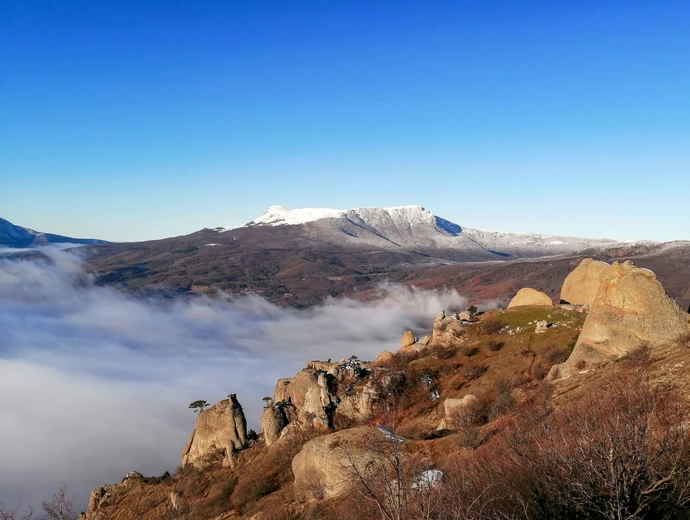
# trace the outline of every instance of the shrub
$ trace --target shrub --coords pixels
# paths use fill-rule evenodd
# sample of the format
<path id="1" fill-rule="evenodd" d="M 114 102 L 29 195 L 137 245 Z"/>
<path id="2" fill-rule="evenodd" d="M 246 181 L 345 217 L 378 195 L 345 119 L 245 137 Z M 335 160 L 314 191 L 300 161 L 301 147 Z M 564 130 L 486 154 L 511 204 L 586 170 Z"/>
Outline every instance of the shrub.
<path id="1" fill-rule="evenodd" d="M 474 365 L 465 367 L 462 371 L 462 375 L 468 380 L 473 380 L 477 379 L 483 375 L 488 370 L 488 366 L 484 364 Z"/>
<path id="2" fill-rule="evenodd" d="M 496 352 L 501 350 L 504 348 L 505 344 L 504 342 L 494 341 L 496 340 L 490 340 L 488 343 L 488 347 L 492 352 Z"/>
<path id="3" fill-rule="evenodd" d="M 457 445 L 463 448 L 474 449 L 478 447 L 481 443 L 480 430 L 477 426 L 469 426 L 464 428 L 463 428 L 458 432 L 456 440 Z"/>
<path id="4" fill-rule="evenodd" d="M 441 350 L 438 354 L 439 359 L 446 360 L 453 358 L 457 353 L 457 349 L 449 348 L 451 349 L 445 349 Z"/>
<path id="5" fill-rule="evenodd" d="M 480 352 L 480 348 L 479 348 L 475 346 L 469 346 L 462 349 L 462 354 L 467 357 L 471 357 L 475 355 Z"/>
<path id="6" fill-rule="evenodd" d="M 505 323 L 498 320 L 489 320 L 491 321 L 483 322 L 480 326 L 480 332 L 487 334 L 497 334 L 505 327 Z"/>
<path id="7" fill-rule="evenodd" d="M 545 360 L 549 365 L 553 365 L 563 363 L 567 360 L 570 354 L 569 350 L 565 348 L 560 348 L 552 346 L 547 349 L 544 356 Z"/>

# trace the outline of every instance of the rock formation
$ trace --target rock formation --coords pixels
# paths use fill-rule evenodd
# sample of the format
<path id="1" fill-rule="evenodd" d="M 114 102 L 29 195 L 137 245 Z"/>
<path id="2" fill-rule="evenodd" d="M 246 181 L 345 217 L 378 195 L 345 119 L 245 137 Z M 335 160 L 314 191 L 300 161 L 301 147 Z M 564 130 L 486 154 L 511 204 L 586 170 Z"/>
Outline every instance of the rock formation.
<path id="1" fill-rule="evenodd" d="M 233 454 L 245 448 L 248 444 L 246 422 L 242 407 L 236 398 L 236 394 L 230 394 L 228 399 L 221 401 L 215 405 L 199 413 L 194 430 L 183 451 L 182 458 L 182 466 L 189 464 L 202 465 L 204 458 L 210 455 L 217 454 L 224 456 L 224 464 L 233 465 Z"/>
<path id="2" fill-rule="evenodd" d="M 509 303 L 508 308 L 511 308 L 521 306 L 552 306 L 553 303 L 550 297 L 544 293 L 531 288 L 521 288 Z"/>
<path id="3" fill-rule="evenodd" d="M 471 394 L 468 394 L 461 399 L 449 398 L 444 401 L 444 416 L 437 429 L 439 430 L 450 429 L 456 426 L 454 423 L 464 410 L 468 410 L 477 403 L 477 399 L 475 395 Z"/>
<path id="4" fill-rule="evenodd" d="M 283 404 L 270 401 L 263 411 L 261 422 L 261 430 L 264 435 L 264 440 L 267 446 L 269 446 L 279 438 L 282 431 L 289 423 L 289 420 L 285 411 Z"/>
<path id="5" fill-rule="evenodd" d="M 387 440 L 379 429 L 371 427 L 359 427 L 340 431 L 328 435 L 315 438 L 307 442 L 293 459 L 292 468 L 295 478 L 294 484 L 295 496 L 302 501 L 335 497 L 349 492 L 354 479 L 354 468 L 366 475 L 373 461 L 377 455 L 374 446 Z"/>
<path id="6" fill-rule="evenodd" d="M 405 332 L 401 339 L 401 347 L 404 348 L 409 346 L 415 343 L 415 339 L 414 334 L 410 331 L 406 331 L 408 332 Z"/>
<path id="7" fill-rule="evenodd" d="M 267 444 L 304 427 L 313 427 L 321 429 L 332 429 L 337 414 L 350 422 L 359 422 L 369 420 L 374 415 L 374 406 L 380 397 L 379 392 L 368 377 L 372 370 L 383 370 L 375 367 L 393 360 L 391 353 L 383 353 L 375 363 L 364 363 L 353 357 L 335 363 L 315 361 L 309 362 L 306 369 L 299 372 L 292 378 L 279 380 L 276 385 L 273 399 L 264 411 L 262 418 L 262 429 Z"/>
<path id="8" fill-rule="evenodd" d="M 630 262 L 621 263 L 616 262 L 601 272 L 599 288 L 576 345 L 570 357 L 565 363 L 553 367 L 549 375 L 551 380 L 570 376 L 582 367 L 614 360 L 625 356 L 641 346 L 645 346 L 651 349 L 675 342 L 689 330 L 690 318 L 667 294 L 654 273 L 646 269 L 637 268 Z"/>
<path id="9" fill-rule="evenodd" d="M 590 305 L 594 302 L 599 286 L 602 273 L 609 267 L 609 264 L 589 258 L 583 260 L 565 279 L 561 291 L 560 300 L 575 305 Z"/>
<path id="10" fill-rule="evenodd" d="M 420 341 L 420 345 L 449 346 L 453 345 L 456 346 L 464 343 L 464 337 L 467 331 L 466 326 L 454 317 L 446 317 L 445 312 L 441 311 L 436 317 L 433 327 L 431 337 L 427 342 L 425 337 Z"/>

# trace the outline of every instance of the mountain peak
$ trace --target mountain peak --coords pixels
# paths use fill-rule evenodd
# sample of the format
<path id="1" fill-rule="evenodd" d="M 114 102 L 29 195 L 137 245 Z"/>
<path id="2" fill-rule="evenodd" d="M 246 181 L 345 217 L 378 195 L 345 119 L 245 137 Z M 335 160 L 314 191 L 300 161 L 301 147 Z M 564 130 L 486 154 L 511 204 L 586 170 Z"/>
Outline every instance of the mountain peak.
<path id="1" fill-rule="evenodd" d="M 436 217 L 431 212 L 420 206 L 414 205 L 391 207 L 372 207 L 356 208 L 345 210 L 325 208 L 297 208 L 293 209 L 278 205 L 272 205 L 259 217 L 249 222 L 245 226 L 255 226 L 259 225 L 266 226 L 299 225 L 324 219 L 358 217 L 367 219 L 384 217 L 408 220 L 412 223 L 432 223 Z"/>

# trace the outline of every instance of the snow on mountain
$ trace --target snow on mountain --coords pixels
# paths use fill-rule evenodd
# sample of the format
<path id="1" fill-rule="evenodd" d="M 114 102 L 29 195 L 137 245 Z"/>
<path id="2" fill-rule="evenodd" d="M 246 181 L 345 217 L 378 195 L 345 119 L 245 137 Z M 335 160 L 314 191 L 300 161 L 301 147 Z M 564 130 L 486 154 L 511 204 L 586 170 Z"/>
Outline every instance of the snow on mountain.
<path id="1" fill-rule="evenodd" d="M 15 225 L 4 219 L 0 218 L 0 246 L 5 246 L 13 248 L 22 248 L 34 246 L 60 243 L 63 244 L 78 244 L 82 245 L 89 244 L 103 244 L 107 242 L 93 239 L 82 239 L 40 232 L 27 228 Z"/>
<path id="2" fill-rule="evenodd" d="M 312 238 L 339 246 L 366 247 L 381 249 L 404 249 L 426 255 L 438 256 L 450 259 L 477 260 L 539 257 L 571 253 L 591 248 L 611 247 L 621 243 L 611 240 L 590 239 L 537 234 L 517 234 L 466 228 L 437 216 L 420 206 L 407 206 L 383 208 L 357 208 L 346 210 L 319 208 L 290 209 L 280 206 L 272 206 L 261 216 L 239 228 L 247 228 L 261 226 L 274 227 L 287 225 L 304 227 L 304 232 Z M 236 228 L 216 228 L 221 232 Z"/>

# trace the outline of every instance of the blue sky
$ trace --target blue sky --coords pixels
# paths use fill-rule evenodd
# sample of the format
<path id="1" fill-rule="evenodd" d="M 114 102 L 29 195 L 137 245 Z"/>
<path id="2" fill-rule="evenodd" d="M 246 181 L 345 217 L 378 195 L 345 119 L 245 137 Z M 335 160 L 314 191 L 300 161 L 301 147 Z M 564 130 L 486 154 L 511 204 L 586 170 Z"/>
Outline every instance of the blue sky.
<path id="1" fill-rule="evenodd" d="M 518 232 L 537 232 L 629 239 L 690 239 L 686 206 L 690 185 L 690 2 L 684 1 L 395 1 L 136 1 L 11 1 L 2 6 L 0 104 L 0 217 L 38 230 L 117 240 L 137 240 L 183 234 L 208 226 L 239 224 L 258 216 L 268 205 L 334 207 L 421 205 L 461 225 Z"/>

